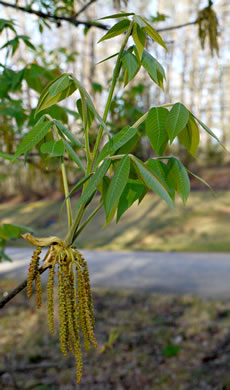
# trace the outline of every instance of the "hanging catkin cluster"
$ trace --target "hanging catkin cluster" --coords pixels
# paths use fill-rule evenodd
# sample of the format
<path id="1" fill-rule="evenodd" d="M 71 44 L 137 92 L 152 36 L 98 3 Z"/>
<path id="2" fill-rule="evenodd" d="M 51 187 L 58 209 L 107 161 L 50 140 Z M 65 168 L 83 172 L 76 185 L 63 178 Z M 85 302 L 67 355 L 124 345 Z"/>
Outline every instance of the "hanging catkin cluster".
<path id="1" fill-rule="evenodd" d="M 77 375 L 77 383 L 79 383 L 82 375 L 82 357 L 80 339 L 82 334 L 83 336 L 85 349 L 90 349 L 91 344 L 97 348 L 97 344 L 94 333 L 94 327 L 95 323 L 92 296 L 88 269 L 86 261 L 80 253 L 74 248 L 66 248 L 59 238 L 56 243 L 53 237 L 50 247 L 44 260 L 46 268 L 49 265 L 49 275 L 47 285 L 48 325 L 51 333 L 54 334 L 54 291 L 55 271 L 57 271 L 59 312 L 59 326 L 60 348 L 64 355 L 69 351 L 73 353 L 76 361 Z M 37 306 L 41 307 L 41 287 L 39 267 L 39 255 L 42 247 L 38 246 L 35 250 L 29 267 L 27 283 L 27 292 L 29 299 L 32 294 L 32 283 L 35 279 L 36 294 L 37 298 Z M 23 236 L 30 242 L 43 245 L 43 240 L 35 238 L 28 234 Z"/>
<path id="2" fill-rule="evenodd" d="M 210 5 L 199 12 L 197 22 L 198 22 L 199 30 L 198 32 L 201 43 L 202 48 L 204 49 L 206 39 L 208 36 L 211 53 L 212 57 L 213 56 L 215 51 L 219 55 L 218 35 L 219 37 L 218 26 L 218 20 L 217 16 L 215 12 L 212 8 L 212 2 Z"/>

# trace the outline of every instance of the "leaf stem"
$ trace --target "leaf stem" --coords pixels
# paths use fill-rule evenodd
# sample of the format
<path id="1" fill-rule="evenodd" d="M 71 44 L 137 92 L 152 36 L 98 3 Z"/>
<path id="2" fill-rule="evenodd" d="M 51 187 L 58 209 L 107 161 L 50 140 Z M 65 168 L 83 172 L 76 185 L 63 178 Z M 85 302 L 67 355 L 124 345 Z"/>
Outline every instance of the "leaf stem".
<path id="1" fill-rule="evenodd" d="M 133 22 L 131 22 L 122 45 L 114 68 L 112 82 L 111 86 L 107 100 L 103 116 L 103 121 L 106 122 L 113 96 L 113 95 L 119 75 L 120 71 L 121 58 L 125 49 L 125 47 L 131 34 L 133 26 Z M 79 211 L 70 228 L 65 239 L 65 244 L 68 246 L 72 244 L 75 233 L 85 212 L 86 208 L 84 202 L 79 210 Z M 87 166 L 87 170 L 86 174 L 90 174 L 93 168 L 96 159 L 100 144 L 101 139 L 103 132 L 103 126 L 101 125 L 97 136 L 94 148 L 92 153 L 92 157 L 87 150 L 87 141 L 86 144 L 86 148 L 87 156 L 90 155 L 90 159 L 88 161 Z M 87 182 L 83 187 L 82 194 L 87 186 Z M 81 232 L 83 230 L 83 226 L 82 228 Z M 88 138 L 88 132 L 87 135 Z"/>
<path id="2" fill-rule="evenodd" d="M 72 212 L 70 198 L 68 197 L 69 193 L 68 183 L 67 174 L 66 170 L 63 156 L 60 157 L 61 165 L 62 178 L 63 182 L 64 192 L 66 200 L 66 205 L 68 221 L 68 227 L 70 228 L 72 224 Z M 58 139 L 61 139 L 57 128 L 53 123 L 54 130 L 56 135 Z"/>
<path id="3" fill-rule="evenodd" d="M 74 236 L 73 241 L 73 243 L 76 239 L 84 229 L 86 226 L 96 214 L 102 207 L 103 206 L 103 202 L 99 204 L 89 216 L 86 220 L 80 227 L 76 232 Z"/>
<path id="4" fill-rule="evenodd" d="M 103 117 L 103 121 L 106 122 L 113 96 L 113 95 L 119 75 L 120 71 L 120 66 L 121 60 L 124 50 L 132 31 L 133 25 L 133 21 L 130 25 L 123 42 L 114 68 L 112 82 L 105 108 Z M 103 126 L 100 126 L 99 130 L 95 144 L 92 157 L 93 162 L 94 164 L 97 155 L 101 139 L 103 132 Z"/>

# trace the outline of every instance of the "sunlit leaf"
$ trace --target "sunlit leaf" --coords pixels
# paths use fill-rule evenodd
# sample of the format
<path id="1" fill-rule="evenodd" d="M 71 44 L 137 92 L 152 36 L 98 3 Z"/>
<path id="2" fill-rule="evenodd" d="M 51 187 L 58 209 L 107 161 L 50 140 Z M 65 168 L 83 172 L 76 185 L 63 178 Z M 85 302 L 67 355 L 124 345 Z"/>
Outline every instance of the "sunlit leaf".
<path id="1" fill-rule="evenodd" d="M 146 132 L 150 141 L 152 147 L 154 151 L 158 154 L 159 154 L 160 149 L 164 142 L 168 140 L 168 136 L 167 134 L 165 124 L 166 126 L 166 120 L 168 115 L 168 111 L 166 108 L 160 107 L 155 107 L 149 110 L 149 112 L 145 122 L 146 124 Z"/>
<path id="2" fill-rule="evenodd" d="M 22 140 L 19 144 L 14 155 L 14 160 L 20 155 L 27 152 L 28 151 L 38 144 L 45 136 L 46 135 L 53 124 L 52 122 L 48 120 L 43 116 L 34 127 Z"/>
<path id="3" fill-rule="evenodd" d="M 174 139 L 185 127 L 186 126 L 189 119 L 189 112 L 186 107 L 182 104 L 180 103 L 176 103 L 168 114 L 167 122 L 166 124 L 166 128 L 171 142 L 171 144 Z"/>
<path id="4" fill-rule="evenodd" d="M 107 156 L 111 154 L 113 154 L 120 148 L 127 143 L 136 135 L 137 131 L 138 130 L 127 126 L 126 126 L 117 134 L 113 137 L 105 144 L 100 153 L 97 160 L 96 165 Z"/>
<path id="5" fill-rule="evenodd" d="M 133 28 L 132 35 L 133 39 L 137 49 L 140 60 L 142 57 L 142 55 L 144 50 L 146 39 L 145 33 L 142 27 L 141 29 L 139 25 L 135 23 Z"/>
<path id="6" fill-rule="evenodd" d="M 184 204 L 186 203 L 188 196 L 190 192 L 190 181 L 186 170 L 182 163 L 177 159 L 173 157 L 169 159 L 168 164 L 167 163 L 169 169 L 168 171 L 167 180 L 169 184 L 170 185 L 175 188 L 182 200 Z"/>
<path id="7" fill-rule="evenodd" d="M 152 171 L 147 168 L 144 164 L 144 163 L 135 157 L 133 157 L 133 161 L 137 169 L 139 175 L 139 179 L 150 189 L 151 189 L 155 192 L 164 200 L 165 200 L 168 205 L 172 208 L 174 208 L 173 203 L 167 191 L 163 185 L 162 185 L 157 177 L 153 175 Z"/>
<path id="8" fill-rule="evenodd" d="M 130 167 L 130 160 L 128 155 L 125 155 L 120 161 L 117 167 L 116 168 L 114 175 L 110 183 L 106 197 L 105 204 L 106 215 L 109 216 L 110 213 L 113 207 L 116 202 L 120 197 L 126 185 L 128 179 Z"/>
<path id="9" fill-rule="evenodd" d="M 178 137 L 180 142 L 195 159 L 198 147 L 200 140 L 200 133 L 197 125 L 195 121 L 191 115 L 186 126 L 178 135 Z"/>
<path id="10" fill-rule="evenodd" d="M 99 43 L 105 40 L 110 39 L 119 35 L 123 33 L 128 30 L 129 26 L 131 22 L 127 19 L 124 19 L 115 24 L 98 42 Z"/>

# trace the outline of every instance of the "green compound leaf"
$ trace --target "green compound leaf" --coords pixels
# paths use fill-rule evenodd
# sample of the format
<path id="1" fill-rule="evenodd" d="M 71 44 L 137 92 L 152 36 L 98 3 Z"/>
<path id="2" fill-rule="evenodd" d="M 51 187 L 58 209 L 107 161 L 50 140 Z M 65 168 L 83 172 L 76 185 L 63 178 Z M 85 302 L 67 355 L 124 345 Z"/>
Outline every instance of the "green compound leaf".
<path id="1" fill-rule="evenodd" d="M 144 29 L 150 38 L 155 41 L 160 45 L 166 50 L 167 50 L 167 48 L 165 43 L 161 37 L 158 33 L 144 18 L 140 16 L 139 18 L 145 23 L 145 25 Z"/>
<path id="2" fill-rule="evenodd" d="M 57 80 L 49 87 L 48 91 L 50 96 L 54 96 L 63 91 L 68 87 L 71 81 L 70 80 L 69 76 L 66 74 L 65 74 Z"/>
<path id="3" fill-rule="evenodd" d="M 189 195 L 190 191 L 190 182 L 187 171 L 186 170 L 182 163 L 177 159 L 173 157 L 171 158 L 170 158 L 167 165 L 168 165 L 168 170 L 167 181 L 169 185 L 177 191 L 183 202 L 185 204 Z"/>
<path id="4" fill-rule="evenodd" d="M 145 45 L 146 40 L 146 36 L 143 28 L 141 28 L 136 22 L 133 27 L 132 36 L 133 39 L 136 46 L 137 50 L 140 60 L 141 60 Z"/>
<path id="5" fill-rule="evenodd" d="M 57 141 L 53 140 L 43 143 L 40 149 L 41 152 L 44 153 L 50 154 L 51 157 L 59 157 L 64 155 L 64 150 L 65 152 L 64 145 L 64 144 L 62 140 Z"/>
<path id="6" fill-rule="evenodd" d="M 175 195 L 174 187 L 172 190 L 168 184 L 167 180 L 168 168 L 166 164 L 161 161 L 157 159 L 149 159 L 147 162 L 147 166 L 151 171 L 159 180 L 164 186 L 168 192 L 171 198 L 174 200 L 174 193 Z"/>
<path id="7" fill-rule="evenodd" d="M 165 73 L 163 68 L 161 64 L 152 56 L 145 50 L 144 51 L 142 57 L 141 63 L 142 65 L 148 73 L 151 78 L 159 87 L 163 89 L 163 82 L 165 78 Z"/>
<path id="8" fill-rule="evenodd" d="M 154 151 L 158 154 L 159 154 L 161 148 L 164 143 L 168 140 L 168 136 L 167 134 L 165 125 L 168 114 L 168 110 L 166 108 L 160 107 L 155 107 L 149 110 L 149 112 L 145 122 L 146 126 L 146 132 L 150 141 L 152 147 Z"/>
<path id="9" fill-rule="evenodd" d="M 35 113 L 36 117 L 37 113 L 63 100 L 71 95 L 77 88 L 74 82 L 71 78 L 69 74 L 62 74 L 57 78 L 49 83 L 44 90 L 39 99 L 37 107 Z M 64 88 L 65 84 L 67 86 Z"/>
<path id="10" fill-rule="evenodd" d="M 67 129 L 62 123 L 57 120 L 54 120 L 54 122 L 60 133 L 62 136 L 63 134 L 71 141 L 72 145 L 78 148 L 82 148 L 84 147 L 77 139 L 72 133 L 72 132 Z"/>
<path id="11" fill-rule="evenodd" d="M 0 152 L 0 157 L 6 160 L 13 161 L 15 160 L 14 155 L 12 155 L 2 152 Z"/>
<path id="12" fill-rule="evenodd" d="M 126 185 L 128 179 L 130 168 L 130 160 L 128 155 L 125 155 L 120 161 L 116 169 L 113 177 L 110 183 L 107 193 L 105 201 L 105 206 L 106 216 L 108 217 L 115 204 L 119 199 Z"/>
<path id="13" fill-rule="evenodd" d="M 189 119 L 189 112 L 186 107 L 182 104 L 180 103 L 176 103 L 168 114 L 168 116 L 166 126 L 170 141 L 172 142 L 175 138 L 185 127 L 186 126 Z"/>
<path id="14" fill-rule="evenodd" d="M 20 155 L 27 152 L 28 151 L 38 144 L 45 136 L 48 132 L 51 127 L 52 127 L 53 123 L 49 121 L 44 115 L 37 123 L 34 127 L 22 140 L 19 144 L 14 155 L 13 161 L 14 160 Z"/>
<path id="15" fill-rule="evenodd" d="M 228 150 L 226 148 L 216 135 L 210 130 L 206 124 L 205 124 L 200 120 L 192 114 L 192 115 L 196 120 L 208 134 L 216 140 L 228 153 Z"/>
<path id="16" fill-rule="evenodd" d="M 168 205 L 172 208 L 174 208 L 173 202 L 172 201 L 167 191 L 156 176 L 154 176 L 153 172 L 148 168 L 144 165 L 144 163 L 135 157 L 133 155 L 133 161 L 137 169 L 137 172 L 139 176 L 139 178 L 148 188 L 153 190 L 155 192 L 164 200 L 165 200 Z"/>
<path id="17" fill-rule="evenodd" d="M 124 86 L 125 86 L 131 81 L 138 71 L 140 67 L 140 66 L 135 57 L 130 51 L 126 51 L 122 57 L 122 59 L 121 60 L 126 70 L 128 75 L 127 80 L 125 80 Z"/>
<path id="18" fill-rule="evenodd" d="M 120 13 L 119 13 L 107 16 L 97 19 L 98 20 L 114 19 L 121 18 L 134 15 L 136 14 L 132 13 L 128 13 L 122 12 Z"/>
<path id="19" fill-rule="evenodd" d="M 214 196 L 215 194 L 215 193 L 210 185 L 203 179 L 194 173 L 187 169 L 187 172 L 203 184 L 211 191 Z"/>
<path id="20" fill-rule="evenodd" d="M 119 56 L 119 52 L 116 53 L 110 56 L 105 58 L 105 59 L 102 60 L 95 64 L 97 65 L 102 63 L 112 58 L 117 56 L 118 54 Z"/>
<path id="21" fill-rule="evenodd" d="M 126 126 L 117 134 L 108 141 L 104 146 L 99 154 L 96 164 L 97 165 L 107 156 L 111 154 L 113 154 L 120 148 L 124 145 L 128 143 L 136 134 L 137 133 L 137 129 Z"/>
<path id="22" fill-rule="evenodd" d="M 127 19 L 124 19 L 115 24 L 98 42 L 99 43 L 105 40 L 107 40 L 117 36 L 123 33 L 128 30 L 129 27 L 131 22 Z"/>
<path id="23" fill-rule="evenodd" d="M 143 183 L 139 180 L 135 180 L 129 179 L 123 191 L 119 200 L 117 211 L 117 218 L 116 222 L 118 223 L 118 222 L 121 217 L 126 211 L 129 207 L 130 208 L 135 201 L 138 200 L 143 193 L 145 189 L 145 187 Z"/>
<path id="24" fill-rule="evenodd" d="M 71 76 L 75 84 L 77 90 L 78 88 L 79 90 L 81 95 L 82 95 L 85 97 L 86 101 L 88 107 L 95 116 L 100 124 L 104 129 L 107 134 L 110 135 L 109 131 L 105 123 L 97 111 L 95 107 L 91 98 L 86 90 L 80 82 L 79 80 L 74 77 L 75 76 L 71 74 Z"/>
<path id="25" fill-rule="evenodd" d="M 187 150 L 195 159 L 200 140 L 200 134 L 199 129 L 195 121 L 191 115 L 190 116 L 189 120 L 186 126 L 178 135 L 179 141 Z"/>
<path id="26" fill-rule="evenodd" d="M 67 152 L 69 156 L 77 165 L 84 173 L 85 171 L 85 170 L 82 164 L 80 159 L 74 150 L 68 142 L 64 140 L 64 145 Z"/>
<path id="27" fill-rule="evenodd" d="M 108 171 L 111 161 L 110 159 L 105 159 L 102 164 L 97 170 L 93 176 L 90 179 L 85 190 L 79 200 L 75 208 L 76 211 L 81 205 L 87 201 L 97 188 L 100 182 L 106 174 L 107 170 Z"/>

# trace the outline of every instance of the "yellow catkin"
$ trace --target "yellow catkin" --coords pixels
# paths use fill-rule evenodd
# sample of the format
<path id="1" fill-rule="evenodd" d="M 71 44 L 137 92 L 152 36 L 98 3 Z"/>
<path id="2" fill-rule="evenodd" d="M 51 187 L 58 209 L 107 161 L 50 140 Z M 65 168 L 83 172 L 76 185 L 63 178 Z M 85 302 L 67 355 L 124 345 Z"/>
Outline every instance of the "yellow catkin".
<path id="1" fill-rule="evenodd" d="M 95 320 L 93 304 L 93 300 L 91 288 L 90 281 L 89 273 L 87 263 L 85 259 L 83 259 L 83 277 L 85 282 L 85 286 L 87 291 L 88 301 L 88 306 L 90 314 L 93 327 L 93 330 L 95 327 Z"/>
<path id="2" fill-rule="evenodd" d="M 78 270 L 78 275 L 79 285 L 78 287 L 81 298 L 81 310 L 83 314 L 84 322 L 83 329 L 83 333 L 85 337 L 85 347 L 88 348 L 89 346 L 89 340 L 93 344 L 95 348 L 97 348 L 97 344 L 94 333 L 94 326 L 89 308 L 87 285 L 86 285 L 83 274 L 83 270 L 82 270 L 79 265 Z"/>
<path id="3" fill-rule="evenodd" d="M 59 305 L 59 324 L 60 330 L 59 328 L 60 345 L 60 349 L 66 357 L 67 353 L 68 335 L 68 325 L 67 312 L 65 296 L 64 286 L 63 286 L 62 267 L 59 266 L 58 277 L 58 285 Z"/>
<path id="4" fill-rule="evenodd" d="M 219 54 L 219 50 L 218 37 L 219 36 L 218 27 L 219 23 L 218 22 L 217 16 L 215 12 L 212 7 L 213 6 L 209 6 L 203 9 L 199 12 L 197 21 L 198 23 L 199 28 L 198 32 L 201 43 L 202 48 L 204 49 L 206 39 L 208 36 L 209 42 L 209 44 L 212 56 L 214 55 L 214 51 L 216 51 L 217 55 Z"/>
<path id="5" fill-rule="evenodd" d="M 36 275 L 35 280 L 36 293 L 37 305 L 38 310 L 41 307 L 42 303 L 42 288 L 40 275 L 39 271 Z"/>
<path id="6" fill-rule="evenodd" d="M 35 277 L 38 271 L 39 267 L 39 256 L 41 252 L 41 247 L 37 247 L 34 252 L 31 260 L 28 272 L 27 283 L 27 294 L 28 298 L 31 298 L 32 294 L 32 286 L 33 280 Z"/>
<path id="7" fill-rule="evenodd" d="M 90 341 L 87 326 L 85 308 L 85 298 L 84 296 L 85 292 L 84 285 L 84 281 L 82 273 L 82 270 L 79 264 L 77 264 L 77 278 L 78 292 L 77 290 L 79 309 L 79 317 L 80 327 L 84 337 L 84 346 L 86 350 L 90 350 Z"/>
<path id="8" fill-rule="evenodd" d="M 55 264 L 53 264 L 49 269 L 49 275 L 47 285 L 47 299 L 48 319 L 48 323 L 49 329 L 52 335 L 54 332 L 54 296 L 53 298 L 54 292 L 54 286 L 55 268 Z"/>

